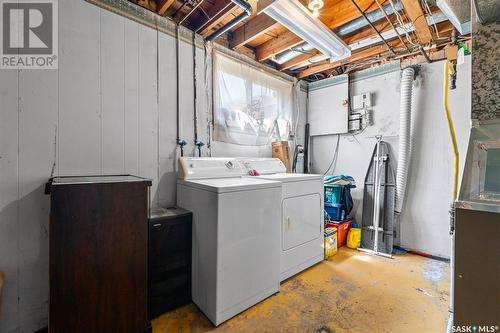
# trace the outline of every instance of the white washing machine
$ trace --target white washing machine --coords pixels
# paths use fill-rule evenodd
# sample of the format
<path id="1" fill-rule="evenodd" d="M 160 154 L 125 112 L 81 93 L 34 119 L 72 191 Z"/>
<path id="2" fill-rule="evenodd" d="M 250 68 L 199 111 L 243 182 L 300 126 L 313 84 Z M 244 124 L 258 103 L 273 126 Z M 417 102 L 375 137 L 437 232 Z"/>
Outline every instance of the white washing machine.
<path id="1" fill-rule="evenodd" d="M 255 170 L 261 175 L 250 178 L 265 179 L 279 181 L 283 183 L 280 207 L 281 247 L 280 281 L 284 280 L 323 260 L 324 256 L 324 226 L 323 209 L 324 205 L 323 184 L 323 175 L 309 174 L 286 173 L 286 166 L 278 158 L 238 158 L 247 174 L 250 170 Z"/>
<path id="2" fill-rule="evenodd" d="M 219 324 L 275 293 L 279 292 L 280 234 L 280 226 L 275 221 L 281 217 L 277 208 L 281 201 L 281 183 L 277 181 L 243 177 L 245 172 L 236 159 L 226 158 L 194 158 L 184 157 L 179 160 L 181 178 L 177 181 L 177 205 L 193 212 L 192 296 L 193 301 L 215 325 Z"/>

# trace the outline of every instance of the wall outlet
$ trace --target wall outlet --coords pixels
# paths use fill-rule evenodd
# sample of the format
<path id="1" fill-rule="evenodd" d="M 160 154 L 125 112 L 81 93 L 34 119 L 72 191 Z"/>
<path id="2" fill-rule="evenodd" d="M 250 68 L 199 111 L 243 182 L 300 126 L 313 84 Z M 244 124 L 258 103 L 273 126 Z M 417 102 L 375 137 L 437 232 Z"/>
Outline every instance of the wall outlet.
<path id="1" fill-rule="evenodd" d="M 349 131 L 357 131 L 361 130 L 361 118 L 357 119 L 350 119 L 349 122 L 349 128 L 348 126 Z"/>

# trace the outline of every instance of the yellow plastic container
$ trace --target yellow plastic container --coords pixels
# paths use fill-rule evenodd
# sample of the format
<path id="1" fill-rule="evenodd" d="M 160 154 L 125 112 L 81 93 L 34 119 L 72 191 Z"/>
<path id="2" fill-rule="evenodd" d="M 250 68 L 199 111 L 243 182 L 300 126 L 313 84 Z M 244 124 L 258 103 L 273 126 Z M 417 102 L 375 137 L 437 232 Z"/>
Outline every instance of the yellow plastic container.
<path id="1" fill-rule="evenodd" d="M 325 259 L 329 258 L 337 253 L 337 228 L 334 227 L 330 227 L 325 229 L 324 234 L 325 232 L 324 243 L 324 247 Z"/>
<path id="2" fill-rule="evenodd" d="M 355 227 L 351 227 L 348 233 L 347 240 L 347 247 L 352 249 L 356 249 L 360 246 L 361 234 L 361 228 Z"/>

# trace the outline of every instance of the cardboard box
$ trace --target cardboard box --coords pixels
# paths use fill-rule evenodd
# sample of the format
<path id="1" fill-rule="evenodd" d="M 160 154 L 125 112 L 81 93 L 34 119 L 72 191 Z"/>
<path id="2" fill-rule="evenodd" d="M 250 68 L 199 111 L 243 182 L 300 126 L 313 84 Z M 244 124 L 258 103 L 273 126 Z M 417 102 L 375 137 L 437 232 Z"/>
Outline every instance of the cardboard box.
<path id="1" fill-rule="evenodd" d="M 291 171 L 291 158 L 289 142 L 287 141 L 278 141 L 272 143 L 272 157 L 275 158 L 279 158 L 284 164 L 288 173 L 292 172 Z"/>

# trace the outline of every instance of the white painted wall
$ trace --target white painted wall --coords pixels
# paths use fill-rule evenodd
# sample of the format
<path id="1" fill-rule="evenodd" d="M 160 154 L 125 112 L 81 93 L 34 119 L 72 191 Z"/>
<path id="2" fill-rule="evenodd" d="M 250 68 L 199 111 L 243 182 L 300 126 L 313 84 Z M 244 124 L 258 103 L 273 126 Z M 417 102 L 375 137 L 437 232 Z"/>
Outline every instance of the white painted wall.
<path id="1" fill-rule="evenodd" d="M 43 188 L 54 166 L 54 175 L 73 175 L 127 173 L 151 178 L 153 182 L 153 205 L 169 206 L 175 204 L 177 150 L 176 145 L 176 83 L 175 38 L 144 26 L 83 1 L 59 1 L 59 70 L 0 70 L 0 270 L 6 273 L 0 317 L 0 332 L 32 332 L 47 325 L 48 313 L 48 221 L 49 197 L 43 194 Z M 180 52 L 180 137 L 189 141 L 185 154 L 194 155 L 193 91 L 193 46 L 181 41 Z M 200 140 L 207 143 L 207 123 L 209 118 L 204 80 L 204 49 L 196 49 L 197 66 L 198 126 Z M 271 147 L 246 147 L 212 141 L 212 156 L 271 156 Z M 302 112 L 305 112 L 306 93 L 301 93 Z"/>
<path id="2" fill-rule="evenodd" d="M 414 83 L 414 111 L 412 115 L 413 131 L 413 146 L 407 191 L 407 195 L 401 222 L 401 245 L 406 248 L 417 250 L 443 257 L 450 257 L 449 216 L 448 212 L 452 193 L 453 169 L 453 155 L 442 101 L 443 61 L 431 64 L 423 64 L 420 76 Z M 383 135 L 383 140 L 389 142 L 397 160 L 398 148 L 400 86 L 400 71 L 390 73 L 369 78 L 351 83 L 351 96 L 367 92 L 373 93 L 374 126 L 368 128 L 358 136 L 342 135 L 340 139 L 339 157 L 334 173 L 351 175 L 355 178 L 358 187 L 351 192 L 355 203 L 355 218 L 361 222 L 364 180 L 376 140 L 375 135 Z M 460 152 L 462 158 L 459 166 L 463 167 L 468 140 L 470 124 L 471 100 L 470 57 L 466 57 L 466 63 L 458 68 L 458 88 L 450 93 L 450 103 L 453 113 Z M 324 173 L 332 158 L 337 136 L 325 136 L 312 138 L 312 154 L 313 172 Z"/>

